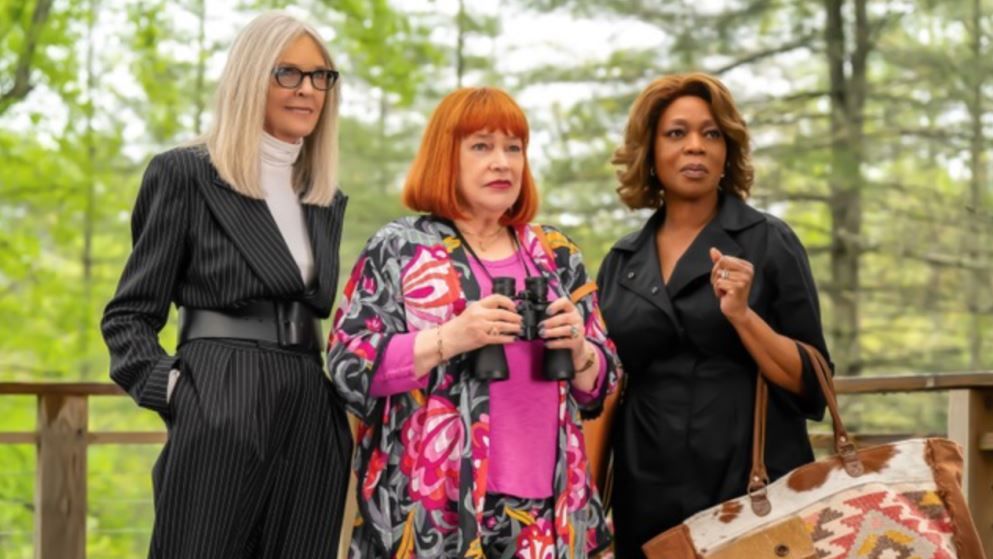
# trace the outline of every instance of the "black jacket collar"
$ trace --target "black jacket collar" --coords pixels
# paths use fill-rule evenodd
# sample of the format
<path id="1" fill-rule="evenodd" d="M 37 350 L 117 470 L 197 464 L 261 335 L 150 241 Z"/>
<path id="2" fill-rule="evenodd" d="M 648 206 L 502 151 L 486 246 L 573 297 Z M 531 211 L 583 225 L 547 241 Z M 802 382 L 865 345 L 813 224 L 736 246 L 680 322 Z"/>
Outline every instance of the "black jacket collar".
<path id="1" fill-rule="evenodd" d="M 678 325 L 672 302 L 685 289 L 702 276 L 709 275 L 712 265 L 709 254 L 710 247 L 715 247 L 724 254 L 732 256 L 741 256 L 744 250 L 733 238 L 740 232 L 764 221 L 765 216 L 738 198 L 721 194 L 718 201 L 719 209 L 714 219 L 704 227 L 679 260 L 667 285 L 662 285 L 660 265 L 654 236 L 665 220 L 665 206 L 659 208 L 647 221 L 641 230 L 634 232 L 616 243 L 613 250 L 630 253 L 619 279 L 620 284 L 639 294 L 658 308 Z"/>
<path id="2" fill-rule="evenodd" d="M 763 214 L 738 198 L 720 193 L 718 201 L 719 209 L 714 219 L 705 229 L 715 225 L 726 232 L 732 233 L 746 229 L 766 219 Z M 632 252 L 644 247 L 650 242 L 652 237 L 664 221 L 666 209 L 664 205 L 653 213 L 641 230 L 626 236 L 618 241 L 613 248 L 617 250 Z"/>

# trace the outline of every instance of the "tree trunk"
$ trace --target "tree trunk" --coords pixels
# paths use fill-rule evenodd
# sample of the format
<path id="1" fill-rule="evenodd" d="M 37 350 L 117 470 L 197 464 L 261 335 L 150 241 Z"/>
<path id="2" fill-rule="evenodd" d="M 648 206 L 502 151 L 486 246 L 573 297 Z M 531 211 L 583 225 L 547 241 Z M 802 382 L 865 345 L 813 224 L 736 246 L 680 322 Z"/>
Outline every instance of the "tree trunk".
<path id="1" fill-rule="evenodd" d="M 198 31 L 198 55 L 194 101 L 195 105 L 194 130 L 197 136 L 201 135 L 202 123 L 202 117 L 205 107 L 205 70 L 206 60 L 208 56 L 206 45 L 205 27 L 206 13 L 205 0 L 196 0 L 195 8 L 199 26 Z"/>
<path id="2" fill-rule="evenodd" d="M 89 349 L 93 326 L 91 309 L 93 301 L 93 238 L 95 234 L 96 206 L 96 175 L 97 155 L 94 137 L 93 120 L 95 109 L 96 73 L 94 69 L 94 31 L 98 0 L 90 0 L 88 8 L 87 26 L 86 79 L 87 102 L 84 109 L 86 117 L 85 141 L 86 153 L 86 196 L 83 220 L 83 245 L 81 257 L 82 273 L 82 302 L 80 306 L 79 340 L 78 353 L 80 360 L 79 378 L 87 378 L 90 372 Z"/>
<path id="3" fill-rule="evenodd" d="M 831 124 L 830 210 L 832 219 L 831 266 L 833 289 L 830 294 L 833 311 L 830 333 L 833 344 L 833 354 L 837 375 L 857 375 L 860 368 L 859 326 L 859 267 L 861 239 L 861 211 L 863 123 L 863 110 L 866 93 L 866 60 L 869 50 L 865 0 L 855 0 L 855 49 L 848 60 L 845 38 L 844 0 L 824 0 L 827 11 L 826 40 L 826 51 L 828 59 Z M 846 75 L 845 66 L 850 63 L 852 75 Z"/>
<path id="4" fill-rule="evenodd" d="M 459 9 L 457 17 L 457 28 L 456 63 L 456 69 L 457 87 L 462 87 L 465 68 L 464 53 L 464 49 L 466 30 L 466 17 L 464 0 L 459 0 Z"/>
<path id="5" fill-rule="evenodd" d="M 977 265 L 970 272 L 966 297 L 970 316 L 968 349 L 969 367 L 972 371 L 982 369 L 982 336 L 984 313 L 990 311 L 990 297 L 988 280 L 984 281 L 986 275 L 979 265 L 982 258 L 981 251 L 984 246 L 983 242 L 985 230 L 982 192 L 986 181 L 983 122 L 983 72 L 977 71 L 964 76 L 966 80 L 971 82 L 971 98 L 967 104 L 971 119 L 969 204 L 973 215 L 969 247 L 970 257 Z M 971 22 L 971 48 L 974 68 L 979 68 L 983 63 L 982 43 L 981 0 L 973 0 L 973 6 Z"/>
<path id="6" fill-rule="evenodd" d="M 379 88 L 379 111 L 377 127 L 377 139 L 379 146 L 379 154 L 385 154 L 390 153 L 387 144 L 389 141 L 387 127 L 387 122 L 389 111 L 389 103 L 387 91 L 383 88 Z M 377 166 L 377 176 L 378 188 L 381 189 L 384 195 L 388 195 L 390 190 L 390 178 L 391 168 L 385 162 Z"/>
<path id="7" fill-rule="evenodd" d="M 13 76 L 13 83 L 7 90 L 0 93 L 0 115 L 15 103 L 24 98 L 30 93 L 34 86 L 31 80 L 31 73 L 34 57 L 36 53 L 43 29 L 48 19 L 53 0 L 37 0 L 30 25 L 26 31 L 23 47 L 19 54 Z"/>

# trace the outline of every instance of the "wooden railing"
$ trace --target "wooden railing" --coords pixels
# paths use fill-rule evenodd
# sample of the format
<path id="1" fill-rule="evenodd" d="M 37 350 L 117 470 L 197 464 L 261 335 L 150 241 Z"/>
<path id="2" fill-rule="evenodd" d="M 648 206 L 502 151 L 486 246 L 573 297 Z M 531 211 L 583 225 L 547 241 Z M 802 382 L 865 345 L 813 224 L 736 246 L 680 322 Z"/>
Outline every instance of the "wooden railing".
<path id="1" fill-rule="evenodd" d="M 35 556 L 39 559 L 81 559 L 85 557 L 87 498 L 87 448 L 96 444 L 164 444 L 167 435 L 161 431 L 130 431 L 92 432 L 88 430 L 89 397 L 125 395 L 117 386 L 107 383 L 0 383 L 0 397 L 12 395 L 32 395 L 37 397 L 37 426 L 33 432 L 0 432 L 0 444 L 35 444 L 37 449 L 37 465 L 35 491 Z M 835 379 L 839 394 L 876 394 L 902 392 L 949 391 L 947 436 L 962 445 L 965 455 L 964 490 L 986 550 L 993 550 L 993 370 L 974 373 L 957 373 Z M 893 435 L 863 434 L 858 439 L 864 444 L 893 439 Z M 823 444 L 823 437 L 814 436 L 815 444 Z"/>
<path id="2" fill-rule="evenodd" d="M 33 395 L 37 397 L 37 424 L 34 432 L 0 432 L 0 444 L 35 444 L 37 449 L 34 516 L 35 524 L 34 536 L 35 558 L 40 559 L 81 559 L 85 557 L 87 496 L 87 450 L 90 445 L 103 444 L 164 444 L 167 434 L 163 431 L 137 432 L 129 431 L 89 432 L 89 397 L 110 396 L 118 397 L 126 395 L 118 386 L 110 383 L 25 383 L 8 382 L 0 384 L 0 397 L 14 395 Z"/>

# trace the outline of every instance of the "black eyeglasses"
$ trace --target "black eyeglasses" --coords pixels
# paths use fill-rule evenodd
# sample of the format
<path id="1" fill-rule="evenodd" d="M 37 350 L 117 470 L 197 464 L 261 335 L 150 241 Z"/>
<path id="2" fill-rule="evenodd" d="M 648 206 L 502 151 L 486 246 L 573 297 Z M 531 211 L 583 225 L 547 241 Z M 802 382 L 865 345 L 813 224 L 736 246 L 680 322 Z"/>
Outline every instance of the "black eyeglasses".
<path id="1" fill-rule="evenodd" d="M 314 88 L 321 91 L 327 91 L 333 87 L 339 78 L 339 72 L 332 69 L 317 69 L 312 71 L 306 72 L 294 67 L 285 66 L 272 69 L 272 74 L 279 86 L 290 89 L 294 89 L 300 86 L 305 77 L 309 77 Z"/>

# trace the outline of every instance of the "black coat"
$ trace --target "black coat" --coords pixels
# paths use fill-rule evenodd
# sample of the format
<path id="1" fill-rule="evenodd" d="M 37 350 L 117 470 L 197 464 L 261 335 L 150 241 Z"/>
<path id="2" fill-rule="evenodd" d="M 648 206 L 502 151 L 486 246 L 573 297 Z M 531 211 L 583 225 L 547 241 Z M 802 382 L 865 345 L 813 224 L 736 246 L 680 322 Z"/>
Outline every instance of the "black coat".
<path id="1" fill-rule="evenodd" d="M 166 389 L 168 373 L 179 361 L 160 346 L 157 334 L 166 323 L 170 305 L 217 309 L 233 308 L 248 300 L 264 298 L 296 299 L 306 301 L 326 319 L 333 304 L 339 270 L 338 253 L 347 198 L 339 190 L 330 206 L 303 205 L 314 256 L 316 281 L 312 289 L 306 289 L 298 268 L 264 200 L 251 199 L 235 191 L 219 175 L 203 148 L 176 148 L 154 157 L 147 167 L 132 216 L 133 247 L 115 295 L 106 308 L 101 327 L 111 354 L 111 378 L 129 392 L 138 404 L 167 415 Z"/>
<path id="2" fill-rule="evenodd" d="M 757 366 L 728 320 L 723 316 L 710 282 L 710 247 L 751 262 L 756 270 L 748 304 L 780 334 L 812 344 L 827 355 L 820 319 L 818 297 L 804 248 L 791 229 L 783 221 L 755 210 L 737 198 L 721 195 L 718 214 L 698 235 L 676 265 L 667 285 L 663 283 L 655 235 L 665 218 L 665 207 L 657 211 L 641 230 L 618 241 L 601 264 L 599 279 L 601 309 L 628 378 L 615 429 L 615 488 L 613 496 L 618 558 L 641 557 L 640 545 L 658 533 L 678 524 L 693 513 L 745 493 L 749 468 Z M 825 404 L 811 365 L 802 351 L 805 396 L 797 396 L 770 384 L 766 455 L 767 470 L 773 479 L 813 459 L 805 421 L 821 419 Z"/>

